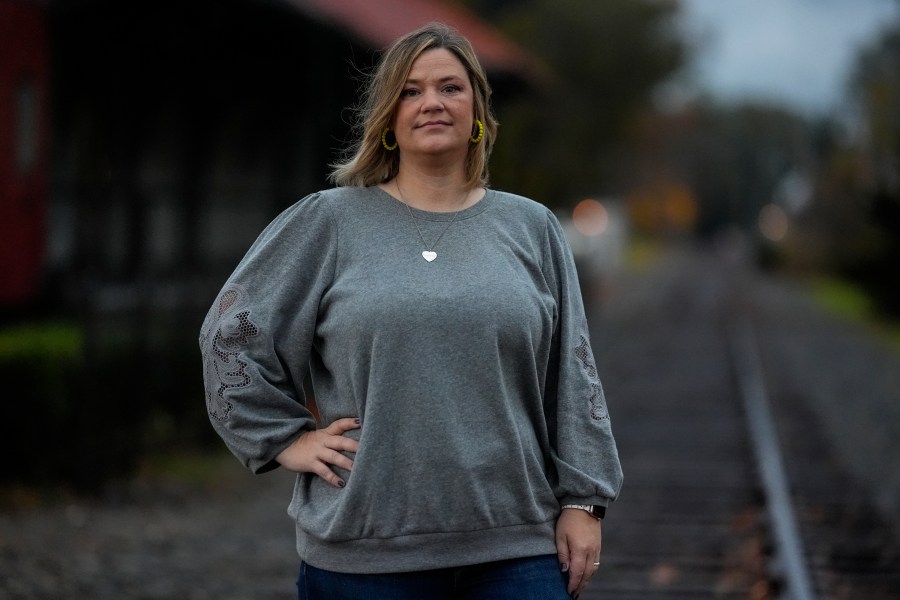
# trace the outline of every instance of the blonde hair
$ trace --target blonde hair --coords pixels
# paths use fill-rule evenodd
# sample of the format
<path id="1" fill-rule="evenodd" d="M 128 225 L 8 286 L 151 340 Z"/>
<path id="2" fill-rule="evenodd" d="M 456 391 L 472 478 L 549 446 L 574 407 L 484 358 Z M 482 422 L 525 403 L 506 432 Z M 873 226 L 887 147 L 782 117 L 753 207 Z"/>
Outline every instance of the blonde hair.
<path id="1" fill-rule="evenodd" d="M 355 127 L 357 139 L 348 150 L 348 159 L 333 164 L 330 180 L 339 186 L 369 186 L 388 181 L 397 175 L 399 168 L 399 152 L 386 150 L 382 144 L 382 133 L 390 124 L 395 112 L 398 99 L 414 62 L 425 50 L 446 49 L 453 53 L 467 71 L 473 91 L 474 118 L 480 120 L 484 127 L 484 136 L 479 142 L 470 144 L 465 165 L 467 187 L 486 186 L 489 181 L 488 161 L 496 135 L 498 124 L 492 113 L 490 104 L 491 90 L 485 74 L 469 41 L 455 30 L 441 23 L 431 23 L 398 39 L 383 55 L 376 69 L 367 82 L 362 103 L 356 108 L 357 120 Z"/>

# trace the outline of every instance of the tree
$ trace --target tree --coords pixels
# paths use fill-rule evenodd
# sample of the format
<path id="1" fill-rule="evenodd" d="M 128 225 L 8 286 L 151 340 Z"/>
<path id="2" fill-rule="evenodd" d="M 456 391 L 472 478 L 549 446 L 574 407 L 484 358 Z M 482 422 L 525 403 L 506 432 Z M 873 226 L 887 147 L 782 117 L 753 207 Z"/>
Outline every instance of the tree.
<path id="1" fill-rule="evenodd" d="M 866 170 L 862 184 L 861 204 L 871 229 L 866 251 L 855 255 L 855 260 L 843 262 L 845 272 L 868 287 L 882 308 L 895 315 L 900 315 L 900 296 L 896 292 L 896 268 L 900 261 L 900 24 L 895 24 L 870 48 L 860 54 L 852 81 L 855 99 L 866 134 L 862 150 Z"/>
<path id="2" fill-rule="evenodd" d="M 687 50 L 672 24 L 679 5 L 671 0 L 530 0 L 515 3 L 485 0 L 469 3 L 496 20 L 503 30 L 545 64 L 548 75 L 547 84 L 536 97 L 521 99 L 498 108 L 501 130 L 491 167 L 496 186 L 506 185 L 551 205 L 567 205 L 583 195 L 596 193 L 610 186 L 610 174 L 615 171 L 613 156 L 628 132 L 632 118 L 648 103 L 653 89 L 683 64 Z"/>

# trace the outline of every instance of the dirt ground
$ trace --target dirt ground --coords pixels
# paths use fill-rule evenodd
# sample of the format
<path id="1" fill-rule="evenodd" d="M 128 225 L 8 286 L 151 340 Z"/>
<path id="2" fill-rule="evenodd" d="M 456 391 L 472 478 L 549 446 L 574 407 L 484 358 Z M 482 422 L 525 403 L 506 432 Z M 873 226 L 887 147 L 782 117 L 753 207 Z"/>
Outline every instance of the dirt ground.
<path id="1" fill-rule="evenodd" d="M 100 501 L 68 500 L 43 508 L 0 514 L 0 598 L 185 599 L 281 599 L 295 597 L 294 578 L 299 563 L 294 546 L 292 522 L 286 513 L 293 483 L 290 473 L 276 472 L 260 476 L 250 475 L 232 458 L 225 454 L 216 465 L 217 479 L 202 485 L 156 479 L 132 484 Z"/>

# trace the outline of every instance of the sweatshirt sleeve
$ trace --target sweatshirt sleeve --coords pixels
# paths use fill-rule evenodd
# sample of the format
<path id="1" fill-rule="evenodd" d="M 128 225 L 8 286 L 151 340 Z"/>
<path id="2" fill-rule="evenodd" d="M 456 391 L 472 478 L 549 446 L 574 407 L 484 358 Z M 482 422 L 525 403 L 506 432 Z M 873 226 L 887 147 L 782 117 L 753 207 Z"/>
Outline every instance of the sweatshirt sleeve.
<path id="1" fill-rule="evenodd" d="M 562 228 L 555 216 L 549 210 L 542 266 L 545 278 L 557 302 L 558 312 L 551 353 L 545 395 L 545 411 L 550 430 L 551 446 L 557 481 L 550 481 L 561 504 L 570 503 L 606 506 L 618 496 L 623 477 L 603 390 L 592 352 L 581 292 L 573 258 Z"/>
<path id="2" fill-rule="evenodd" d="M 261 233 L 225 284 L 203 322 L 199 340 L 203 360 L 206 403 L 210 422 L 231 451 L 243 464 L 257 474 L 278 467 L 275 457 L 303 431 L 316 428 L 315 419 L 307 407 L 302 386 L 313 345 L 319 302 L 333 275 L 337 242 L 337 228 L 321 196 L 314 193 L 284 211 Z"/>

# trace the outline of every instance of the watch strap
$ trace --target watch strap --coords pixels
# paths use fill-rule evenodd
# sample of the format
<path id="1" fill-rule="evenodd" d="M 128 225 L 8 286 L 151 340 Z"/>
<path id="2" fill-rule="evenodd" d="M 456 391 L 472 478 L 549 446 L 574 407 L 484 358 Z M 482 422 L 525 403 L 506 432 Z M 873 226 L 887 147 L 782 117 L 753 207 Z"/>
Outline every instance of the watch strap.
<path id="1" fill-rule="evenodd" d="M 569 508 L 582 510 L 587 512 L 599 520 L 605 517 L 606 507 L 601 505 L 592 505 L 570 504 L 565 504 L 560 507 L 563 509 Z"/>

